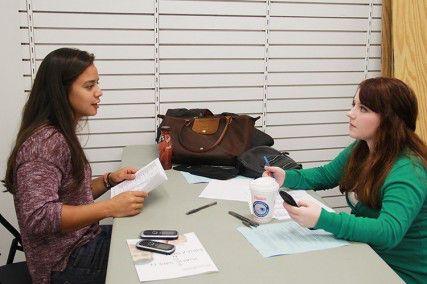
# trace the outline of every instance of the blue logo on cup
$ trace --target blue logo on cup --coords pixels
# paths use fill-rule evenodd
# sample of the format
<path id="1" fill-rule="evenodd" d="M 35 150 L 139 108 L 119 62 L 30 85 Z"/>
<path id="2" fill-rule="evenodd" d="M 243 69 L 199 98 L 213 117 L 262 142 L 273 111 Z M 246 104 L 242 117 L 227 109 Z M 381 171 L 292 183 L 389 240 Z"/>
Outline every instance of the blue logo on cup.
<path id="1" fill-rule="evenodd" d="M 269 212 L 269 205 L 262 201 L 255 201 L 253 204 L 253 211 L 257 217 L 265 217 Z"/>

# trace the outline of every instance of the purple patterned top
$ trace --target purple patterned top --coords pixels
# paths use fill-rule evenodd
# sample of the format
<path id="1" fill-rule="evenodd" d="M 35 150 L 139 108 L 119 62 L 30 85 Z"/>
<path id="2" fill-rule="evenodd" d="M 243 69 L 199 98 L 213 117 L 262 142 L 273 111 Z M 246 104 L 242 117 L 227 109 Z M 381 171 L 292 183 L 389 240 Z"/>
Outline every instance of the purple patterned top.
<path id="1" fill-rule="evenodd" d="M 28 267 L 34 283 L 49 283 L 51 271 L 62 271 L 66 266 L 69 256 L 74 249 L 86 243 L 92 239 L 101 231 L 98 223 L 93 224 L 72 232 L 60 233 L 61 212 L 63 204 L 72 205 L 79 205 L 93 203 L 93 198 L 90 185 L 91 181 L 91 170 L 89 164 L 85 170 L 85 179 L 80 188 L 72 188 L 72 170 L 70 150 L 64 137 L 54 126 L 43 126 L 34 133 L 24 142 L 19 150 L 16 160 L 16 166 L 14 170 L 16 190 L 14 197 L 15 208 L 18 220 Z"/>

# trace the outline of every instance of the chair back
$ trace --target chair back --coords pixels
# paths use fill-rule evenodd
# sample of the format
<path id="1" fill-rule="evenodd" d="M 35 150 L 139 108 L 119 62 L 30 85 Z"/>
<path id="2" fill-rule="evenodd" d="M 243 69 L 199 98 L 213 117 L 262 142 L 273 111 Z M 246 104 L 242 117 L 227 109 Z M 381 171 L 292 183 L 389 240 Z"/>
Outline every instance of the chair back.
<path id="1" fill-rule="evenodd" d="M 21 236 L 17 229 L 15 229 L 0 213 L 0 223 L 12 234 L 14 238 L 12 241 L 7 260 L 7 264 L 13 263 L 15 255 L 17 250 L 23 251 Z"/>
<path id="2" fill-rule="evenodd" d="M 15 255 L 17 250 L 23 251 L 21 240 L 21 236 L 17 229 L 15 229 L 0 213 L 0 223 L 12 234 L 14 238 L 11 245 L 6 265 L 0 266 L 0 284 L 6 283 L 13 284 L 21 284 L 32 283 L 31 277 L 28 270 L 26 262 L 13 263 Z"/>

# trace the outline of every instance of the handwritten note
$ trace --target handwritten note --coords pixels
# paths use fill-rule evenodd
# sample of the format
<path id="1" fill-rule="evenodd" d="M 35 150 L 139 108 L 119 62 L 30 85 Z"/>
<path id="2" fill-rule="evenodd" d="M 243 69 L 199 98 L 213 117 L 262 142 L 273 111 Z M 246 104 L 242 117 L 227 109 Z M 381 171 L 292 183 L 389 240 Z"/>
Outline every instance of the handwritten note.
<path id="1" fill-rule="evenodd" d="M 135 175 L 135 179 L 131 180 L 126 180 L 111 188 L 111 198 L 123 192 L 134 190 L 138 190 L 146 192 L 149 192 L 160 185 L 167 180 L 166 174 L 158 158 L 144 167 L 137 171 Z"/>

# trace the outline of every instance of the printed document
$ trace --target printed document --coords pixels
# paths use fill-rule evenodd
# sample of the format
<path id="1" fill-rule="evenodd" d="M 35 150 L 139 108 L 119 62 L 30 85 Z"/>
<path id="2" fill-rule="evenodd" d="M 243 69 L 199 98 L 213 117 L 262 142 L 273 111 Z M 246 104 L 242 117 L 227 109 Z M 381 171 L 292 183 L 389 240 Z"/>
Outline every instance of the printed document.
<path id="1" fill-rule="evenodd" d="M 135 245 L 140 239 L 127 240 L 128 245 L 135 265 L 136 271 L 141 282 L 176 278 L 205 273 L 218 271 L 218 269 L 194 233 L 189 233 L 179 236 L 178 240 L 168 241 L 163 241 L 175 245 L 176 249 L 175 252 L 170 255 L 141 251 L 135 248 Z"/>
<path id="2" fill-rule="evenodd" d="M 111 198 L 123 192 L 129 191 L 135 189 L 146 192 L 149 192 L 160 185 L 167 180 L 166 174 L 158 158 L 144 167 L 137 171 L 135 175 L 135 179 L 131 180 L 126 180 L 111 188 Z"/>
<path id="3" fill-rule="evenodd" d="M 286 221 L 284 222 L 271 224 L 261 225 L 255 228 L 241 227 L 237 228 L 243 235 L 258 251 L 263 257 L 268 257 L 286 254 L 290 254 L 301 253 L 310 251 L 328 249 L 348 245 L 348 241 L 336 239 L 332 234 L 322 230 L 310 230 L 301 226 L 293 221 Z"/>

